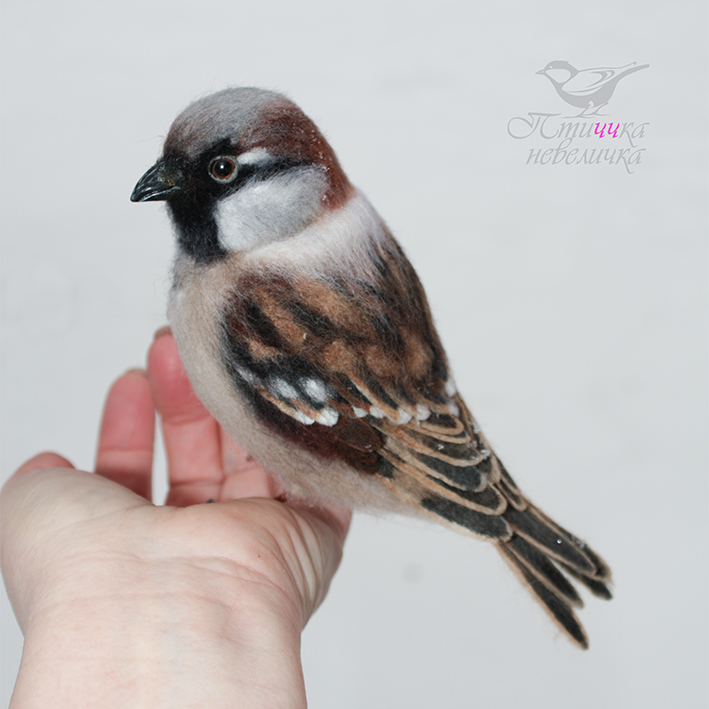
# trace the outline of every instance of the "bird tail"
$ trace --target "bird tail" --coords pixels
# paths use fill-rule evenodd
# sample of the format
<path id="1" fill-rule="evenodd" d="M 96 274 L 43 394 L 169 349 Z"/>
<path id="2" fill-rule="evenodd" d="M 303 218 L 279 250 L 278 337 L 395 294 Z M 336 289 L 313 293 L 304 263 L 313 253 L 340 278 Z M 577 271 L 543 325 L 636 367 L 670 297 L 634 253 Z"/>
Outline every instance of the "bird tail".
<path id="1" fill-rule="evenodd" d="M 498 459 L 501 474 L 500 485 L 509 503 L 503 515 L 513 532 L 510 538 L 498 541 L 497 546 L 503 557 L 564 632 L 584 649 L 588 649 L 588 636 L 572 609 L 582 607 L 584 603 L 567 577 L 571 577 L 585 586 L 596 596 L 607 600 L 612 597 L 609 585 L 611 574 L 609 567 L 588 545 L 561 527 L 523 497 Z"/>
<path id="2" fill-rule="evenodd" d="M 618 81 L 622 78 L 630 74 L 649 67 L 649 64 L 647 64 L 636 66 L 634 64 L 629 66 L 626 70 L 621 72 L 615 77 Z"/>
<path id="3" fill-rule="evenodd" d="M 456 531 L 495 543 L 504 558 L 565 633 L 584 649 L 588 647 L 588 637 L 572 610 L 584 605 L 570 580 L 578 581 L 600 598 L 610 599 L 610 570 L 603 560 L 586 544 L 554 522 L 525 498 L 476 425 L 460 397 L 455 401 L 464 415 L 459 418 L 439 414 L 421 426 L 422 431 L 415 439 L 400 427 L 381 422 L 381 430 L 387 436 L 385 446 L 379 450 L 381 458 L 378 479 L 398 497 L 435 521 Z M 434 443 L 422 448 L 422 444 L 430 438 Z"/>

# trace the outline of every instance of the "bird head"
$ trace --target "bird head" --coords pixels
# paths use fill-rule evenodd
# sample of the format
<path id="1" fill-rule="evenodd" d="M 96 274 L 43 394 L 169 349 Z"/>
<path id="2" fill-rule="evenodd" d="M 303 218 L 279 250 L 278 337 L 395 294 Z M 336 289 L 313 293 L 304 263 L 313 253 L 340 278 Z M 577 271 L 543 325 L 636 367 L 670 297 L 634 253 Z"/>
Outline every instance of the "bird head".
<path id="1" fill-rule="evenodd" d="M 131 202 L 166 200 L 177 235 L 179 248 L 199 262 L 209 262 L 235 251 L 247 251 L 297 234 L 324 213 L 345 203 L 353 190 L 333 151 L 314 123 L 293 103 L 283 95 L 255 88 L 229 88 L 198 100 L 186 108 L 175 120 L 166 138 L 162 158 L 139 179 L 131 196 Z"/>
<path id="2" fill-rule="evenodd" d="M 548 63 L 544 69 L 536 72 L 536 74 L 547 76 L 553 84 L 563 84 L 579 72 L 569 62 L 557 60 Z"/>

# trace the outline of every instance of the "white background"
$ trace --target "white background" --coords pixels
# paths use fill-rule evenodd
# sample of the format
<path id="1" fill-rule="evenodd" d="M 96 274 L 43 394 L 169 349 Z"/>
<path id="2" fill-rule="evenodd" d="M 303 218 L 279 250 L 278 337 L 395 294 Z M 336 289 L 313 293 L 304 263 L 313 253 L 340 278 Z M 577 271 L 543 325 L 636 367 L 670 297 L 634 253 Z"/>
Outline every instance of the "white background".
<path id="1" fill-rule="evenodd" d="M 286 91 L 322 127 L 353 182 L 364 190 L 390 224 L 422 277 L 462 392 L 503 460 L 533 501 L 600 550 L 614 570 L 615 598 L 610 604 L 589 597 L 581 616 L 591 638 L 591 650 L 581 653 L 560 635 L 489 546 L 422 523 L 357 516 L 330 596 L 304 632 L 303 651 L 310 706 L 315 709 L 446 707 L 705 707 L 707 698 L 706 201 L 706 10 L 704 2 L 470 3 L 461 0 L 328 2 L 128 0 L 102 2 L 5 0 L 2 21 L 2 405 L 2 478 L 39 449 L 55 449 L 90 470 L 103 395 L 120 372 L 142 363 L 154 329 L 163 324 L 172 240 L 163 206 L 128 202 L 133 185 L 159 154 L 162 139 L 176 113 L 198 95 L 230 85 L 254 85 Z M 509 119 L 532 112 L 571 113 L 539 71 L 551 60 L 567 60 L 579 68 L 648 63 L 650 67 L 620 81 L 606 120 L 647 123 L 642 162 L 631 175 L 620 165 L 527 165 L 527 154 L 541 139 L 513 140 L 506 132 Z M 2 707 L 8 703 L 21 652 L 21 635 L 3 599 Z"/>

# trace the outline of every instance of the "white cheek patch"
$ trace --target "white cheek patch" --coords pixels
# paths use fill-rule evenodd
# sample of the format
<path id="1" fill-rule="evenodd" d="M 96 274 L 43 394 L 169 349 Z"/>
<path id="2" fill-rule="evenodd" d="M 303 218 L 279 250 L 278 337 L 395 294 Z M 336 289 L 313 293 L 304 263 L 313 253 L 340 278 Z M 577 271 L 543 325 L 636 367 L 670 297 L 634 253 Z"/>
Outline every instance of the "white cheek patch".
<path id="1" fill-rule="evenodd" d="M 254 265 L 263 263 L 283 269 L 301 269 L 305 272 L 320 275 L 324 269 L 346 270 L 360 277 L 376 277 L 371 256 L 371 245 L 387 238 L 382 220 L 371 205 L 361 193 L 357 192 L 341 207 L 332 211 L 325 211 L 322 216 L 310 224 L 294 238 L 268 244 L 263 248 L 248 255 L 254 259 Z"/>
<path id="2" fill-rule="evenodd" d="M 295 170 L 260 181 L 251 182 L 218 202 L 215 213 L 219 239 L 224 248 L 231 251 L 246 251 L 295 234 L 304 228 L 321 210 L 321 199 L 325 189 L 325 178 L 318 169 Z"/>

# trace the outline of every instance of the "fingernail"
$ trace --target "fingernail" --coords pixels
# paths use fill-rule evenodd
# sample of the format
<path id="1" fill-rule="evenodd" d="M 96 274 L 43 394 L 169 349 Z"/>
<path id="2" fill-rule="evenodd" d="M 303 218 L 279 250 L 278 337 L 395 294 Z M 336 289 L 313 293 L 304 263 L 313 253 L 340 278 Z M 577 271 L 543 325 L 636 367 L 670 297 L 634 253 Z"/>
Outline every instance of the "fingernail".
<path id="1" fill-rule="evenodd" d="M 142 376 L 147 376 L 147 371 L 143 368 L 137 367 L 133 367 L 135 368 L 130 368 L 124 372 L 124 376 L 128 374 L 132 374 L 133 373 L 138 374 Z"/>
<path id="2" fill-rule="evenodd" d="M 154 340 L 156 340 L 161 337 L 168 334 L 171 334 L 171 328 L 169 325 L 165 325 L 157 330 L 154 334 Z"/>

